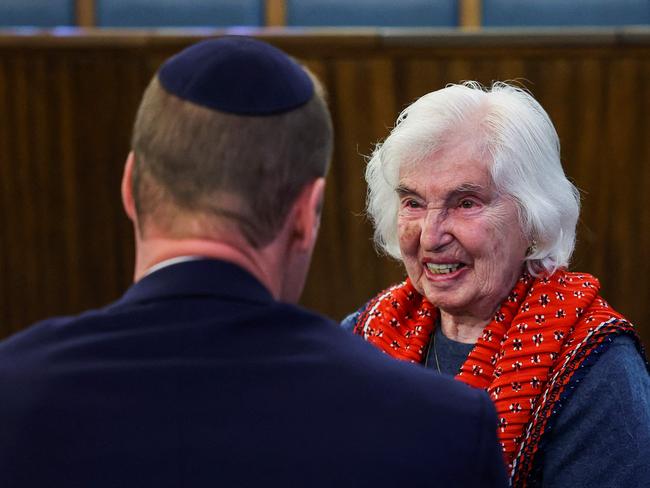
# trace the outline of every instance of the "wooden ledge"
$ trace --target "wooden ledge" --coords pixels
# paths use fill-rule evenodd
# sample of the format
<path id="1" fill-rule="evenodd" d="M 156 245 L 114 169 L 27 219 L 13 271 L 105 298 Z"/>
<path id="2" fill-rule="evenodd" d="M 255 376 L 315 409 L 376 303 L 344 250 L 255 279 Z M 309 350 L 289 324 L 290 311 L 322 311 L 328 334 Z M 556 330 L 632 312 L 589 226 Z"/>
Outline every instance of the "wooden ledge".
<path id="1" fill-rule="evenodd" d="M 82 48 L 86 46 L 96 48 L 103 45 L 110 47 L 165 46 L 196 42 L 201 39 L 227 35 L 247 35 L 267 40 L 275 44 L 294 48 L 335 47 L 354 46 L 362 48 L 385 48 L 405 46 L 422 47 L 477 47 L 481 46 L 526 47 L 580 46 L 591 45 L 608 46 L 625 45 L 650 46 L 650 26 L 617 28 L 573 28 L 569 29 L 551 28 L 518 29 L 490 28 L 479 29 L 415 28 L 295 28 L 276 27 L 266 28 L 234 28 L 222 29 L 200 28 L 120 29 L 87 28 L 23 29 L 0 29 L 0 46 L 43 47 L 69 47 Z"/>

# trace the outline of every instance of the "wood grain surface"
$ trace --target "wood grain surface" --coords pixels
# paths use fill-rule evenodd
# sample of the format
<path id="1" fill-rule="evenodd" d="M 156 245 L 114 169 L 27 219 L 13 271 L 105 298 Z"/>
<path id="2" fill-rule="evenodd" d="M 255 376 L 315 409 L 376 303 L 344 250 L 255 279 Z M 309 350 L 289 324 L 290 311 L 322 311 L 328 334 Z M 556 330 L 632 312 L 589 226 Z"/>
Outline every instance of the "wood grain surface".
<path id="1" fill-rule="evenodd" d="M 573 269 L 589 272 L 600 278 L 605 298 L 637 325 L 647 344 L 650 339 L 650 192 L 650 72 L 650 29 L 560 31 L 556 30 L 467 32 L 432 30 L 337 30 L 289 31 L 274 29 L 248 32 L 274 44 L 302 60 L 323 80 L 329 92 L 336 133 L 335 153 L 328 185 L 322 231 L 302 303 L 340 320 L 375 293 L 404 276 L 400 264 L 376 256 L 371 240 L 372 230 L 363 213 L 366 188 L 363 176 L 366 155 L 387 135 L 399 111 L 422 94 L 461 80 L 513 80 L 527 87 L 548 111 L 561 138 L 563 163 L 569 176 L 582 191 L 583 205 Z M 130 283 L 133 263 L 132 229 L 121 208 L 119 186 L 123 164 L 128 151 L 132 121 L 141 93 L 155 70 L 166 57 L 201 38 L 229 33 L 225 31 L 105 31 L 81 30 L 58 36 L 46 31 L 26 35 L 2 30 L 0 45 L 0 337 L 6 336 L 50 315 L 74 314 L 115 300 Z"/>

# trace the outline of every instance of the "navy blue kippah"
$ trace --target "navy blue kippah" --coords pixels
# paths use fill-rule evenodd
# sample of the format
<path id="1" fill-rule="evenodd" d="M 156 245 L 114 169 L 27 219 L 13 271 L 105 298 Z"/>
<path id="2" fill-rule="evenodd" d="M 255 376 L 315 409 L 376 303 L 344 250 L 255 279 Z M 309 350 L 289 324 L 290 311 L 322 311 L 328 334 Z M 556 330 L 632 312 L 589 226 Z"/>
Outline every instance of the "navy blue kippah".
<path id="1" fill-rule="evenodd" d="M 264 42 L 241 36 L 232 36 L 200 42 L 182 51 L 165 62 L 159 70 L 158 77 L 161 84 L 168 92 L 195 104 L 229 113 L 241 115 L 268 115 L 286 112 L 305 104 L 313 96 L 314 86 L 311 79 L 301 67 L 280 50 Z"/>

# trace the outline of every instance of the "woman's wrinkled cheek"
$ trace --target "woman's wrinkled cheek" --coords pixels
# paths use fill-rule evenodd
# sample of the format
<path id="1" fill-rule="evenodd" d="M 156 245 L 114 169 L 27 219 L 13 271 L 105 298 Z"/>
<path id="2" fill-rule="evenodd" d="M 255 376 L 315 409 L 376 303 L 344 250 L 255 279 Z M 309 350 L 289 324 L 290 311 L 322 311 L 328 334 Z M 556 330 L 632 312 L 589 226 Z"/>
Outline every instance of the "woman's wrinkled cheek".
<path id="1" fill-rule="evenodd" d="M 408 276 L 416 290 L 421 294 L 424 294 L 424 290 L 421 285 L 420 281 L 422 274 L 422 268 L 419 257 L 420 240 L 421 228 L 419 223 L 412 221 L 398 222 L 398 230 L 399 244 L 402 257 L 402 261 Z"/>
<path id="2" fill-rule="evenodd" d="M 400 221 L 398 224 L 398 232 L 400 248 L 404 257 L 411 255 L 417 254 L 417 250 L 419 245 L 420 233 L 420 227 L 417 222 L 407 221 Z"/>

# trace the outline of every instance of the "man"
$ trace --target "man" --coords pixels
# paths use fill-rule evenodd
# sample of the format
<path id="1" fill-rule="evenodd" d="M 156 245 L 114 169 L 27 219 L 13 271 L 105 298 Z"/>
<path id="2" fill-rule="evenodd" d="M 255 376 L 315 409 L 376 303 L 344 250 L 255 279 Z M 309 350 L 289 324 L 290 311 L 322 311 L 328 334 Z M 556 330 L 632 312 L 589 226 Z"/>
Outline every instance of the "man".
<path id="1" fill-rule="evenodd" d="M 294 306 L 302 290 L 319 225 L 326 172 L 332 149 L 332 125 L 319 83 L 284 53 L 260 41 L 235 37 L 201 42 L 165 62 L 146 90 L 134 126 L 133 149 L 126 162 L 122 187 L 124 208 L 134 225 L 136 240 L 135 283 L 117 303 L 74 317 L 47 320 L 0 344 L 0 472 L 3 486 L 17 487 L 344 486 L 501 486 L 506 480 L 496 441 L 495 412 L 485 394 L 384 356 L 324 318 Z M 414 422 L 394 429 L 394 419 L 407 414 Z"/>

